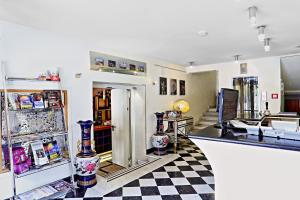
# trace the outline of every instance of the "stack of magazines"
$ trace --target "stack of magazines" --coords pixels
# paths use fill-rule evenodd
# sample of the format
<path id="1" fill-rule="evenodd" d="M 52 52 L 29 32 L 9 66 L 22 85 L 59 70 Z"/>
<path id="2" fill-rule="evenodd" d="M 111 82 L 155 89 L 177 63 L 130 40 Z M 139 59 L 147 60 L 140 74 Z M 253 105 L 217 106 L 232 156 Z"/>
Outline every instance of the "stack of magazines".
<path id="1" fill-rule="evenodd" d="M 54 197 L 57 198 L 64 195 L 71 189 L 71 185 L 68 182 L 61 180 L 55 182 L 38 188 L 22 194 L 18 196 L 18 199 L 21 200 L 28 200 L 49 199 L 50 197 Z"/>

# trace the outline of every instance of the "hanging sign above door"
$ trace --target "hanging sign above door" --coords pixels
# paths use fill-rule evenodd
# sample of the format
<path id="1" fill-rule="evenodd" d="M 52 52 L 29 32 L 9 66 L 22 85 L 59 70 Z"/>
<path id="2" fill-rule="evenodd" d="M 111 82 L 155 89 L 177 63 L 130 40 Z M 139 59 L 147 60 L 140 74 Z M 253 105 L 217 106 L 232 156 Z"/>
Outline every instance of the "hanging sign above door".
<path id="1" fill-rule="evenodd" d="M 128 59 L 109 55 L 96 52 L 90 51 L 90 69 L 94 71 L 110 72 L 115 73 L 129 74 L 132 75 L 145 76 L 146 74 L 146 63 Z"/>

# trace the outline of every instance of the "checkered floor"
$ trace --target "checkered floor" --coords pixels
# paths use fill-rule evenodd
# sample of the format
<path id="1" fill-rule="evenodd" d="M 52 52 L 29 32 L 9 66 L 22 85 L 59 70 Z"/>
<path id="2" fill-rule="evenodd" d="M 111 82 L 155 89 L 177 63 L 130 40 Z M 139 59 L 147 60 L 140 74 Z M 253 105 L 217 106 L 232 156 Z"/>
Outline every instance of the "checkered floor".
<path id="1" fill-rule="evenodd" d="M 103 197 L 88 198 L 84 198 L 85 190 L 78 190 L 77 197 L 85 199 L 122 200 L 170 200 L 214 200 L 214 177 L 209 163 L 204 155 L 198 147 L 193 144 L 190 140 L 181 141 L 180 150 L 177 152 L 180 156 L 179 158 L 125 185 L 124 186 L 113 191 Z M 71 193 L 64 198 L 74 198 Z"/>

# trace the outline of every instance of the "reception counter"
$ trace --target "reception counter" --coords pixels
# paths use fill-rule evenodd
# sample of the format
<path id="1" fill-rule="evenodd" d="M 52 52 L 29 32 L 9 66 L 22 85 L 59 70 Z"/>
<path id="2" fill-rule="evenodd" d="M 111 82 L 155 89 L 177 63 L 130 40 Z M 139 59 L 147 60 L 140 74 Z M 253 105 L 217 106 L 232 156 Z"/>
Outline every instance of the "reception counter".
<path id="1" fill-rule="evenodd" d="M 220 129 L 211 126 L 201 130 L 193 131 L 189 134 L 189 138 L 203 151 L 211 165 L 214 174 L 215 182 L 215 200 L 280 200 L 284 199 L 291 200 L 296 200 L 300 199 L 300 141 L 265 137 L 260 138 L 254 135 L 244 135 L 236 137 L 231 134 L 222 135 Z"/>

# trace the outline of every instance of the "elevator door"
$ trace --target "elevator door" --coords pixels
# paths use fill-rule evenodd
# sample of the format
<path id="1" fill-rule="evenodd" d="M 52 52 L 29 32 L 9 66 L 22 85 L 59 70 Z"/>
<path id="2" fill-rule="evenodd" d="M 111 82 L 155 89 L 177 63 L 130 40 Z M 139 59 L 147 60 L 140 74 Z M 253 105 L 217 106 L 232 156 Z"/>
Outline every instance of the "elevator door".
<path id="1" fill-rule="evenodd" d="M 258 78 L 256 77 L 240 77 L 236 78 L 233 78 L 233 88 L 239 91 L 239 100 L 238 113 L 238 117 L 244 119 L 254 119 L 259 117 L 259 98 L 258 93 L 259 95 L 258 88 Z"/>
<path id="2" fill-rule="evenodd" d="M 131 164 L 131 150 L 130 142 L 131 138 L 130 127 L 130 95 L 131 91 L 126 89 L 111 89 L 111 113 L 112 135 L 112 162 L 116 164 L 120 165 L 124 167 L 129 167 Z"/>

